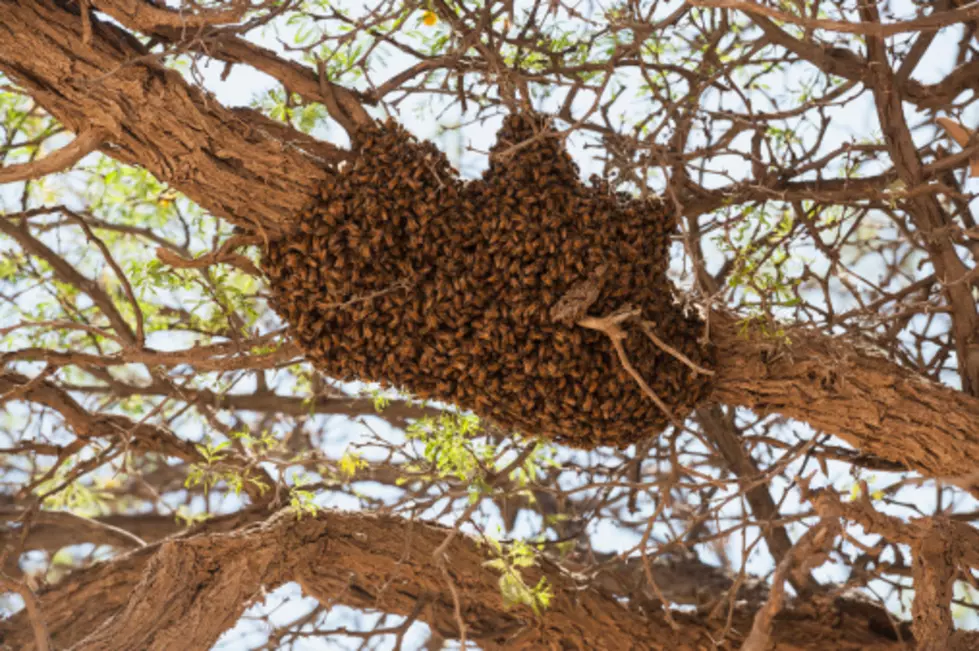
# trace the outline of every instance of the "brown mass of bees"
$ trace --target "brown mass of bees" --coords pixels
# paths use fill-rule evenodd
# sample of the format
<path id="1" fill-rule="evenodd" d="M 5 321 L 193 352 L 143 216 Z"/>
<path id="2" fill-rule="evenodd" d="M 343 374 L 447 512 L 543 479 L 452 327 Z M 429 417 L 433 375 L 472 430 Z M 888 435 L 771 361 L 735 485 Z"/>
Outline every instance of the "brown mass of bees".
<path id="1" fill-rule="evenodd" d="M 397 124 L 376 125 L 359 133 L 357 158 L 323 187 L 320 202 L 303 215 L 296 232 L 271 244 L 263 266 L 271 279 L 274 309 L 289 323 L 294 337 L 318 370 L 341 380 L 374 381 L 471 410 L 505 428 L 532 435 L 544 435 L 575 446 L 624 445 L 663 430 L 670 421 L 623 368 L 608 337 L 601 332 L 554 322 L 549 312 L 568 291 L 606 264 L 605 285 L 587 314 L 602 317 L 628 305 L 642 310 L 642 318 L 655 323 L 655 334 L 702 367 L 713 367 L 713 349 L 698 343 L 704 323 L 675 304 L 667 267 L 674 217 L 660 200 L 642 201 L 609 190 L 608 184 L 593 177 L 590 186 L 579 181 L 578 170 L 560 141 L 535 117 L 514 114 L 506 119 L 482 180 L 463 183 L 442 153 L 431 142 L 419 142 Z M 683 418 L 709 391 L 709 379 L 657 347 L 637 326 L 627 322 L 625 348 L 633 365 L 676 418 Z"/>

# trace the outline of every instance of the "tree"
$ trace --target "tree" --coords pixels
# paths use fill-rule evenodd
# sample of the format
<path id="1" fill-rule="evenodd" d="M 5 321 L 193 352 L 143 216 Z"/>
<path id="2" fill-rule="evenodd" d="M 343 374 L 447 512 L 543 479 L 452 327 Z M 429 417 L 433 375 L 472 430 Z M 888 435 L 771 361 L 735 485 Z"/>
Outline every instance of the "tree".
<path id="1" fill-rule="evenodd" d="M 967 124 L 979 78 L 975 3 L 751 2 L 380 1 L 367 7 L 312 0 L 161 3 L 148 0 L 0 0 L 3 215 L 0 220 L 2 464 L 0 581 L 6 593 L 0 643 L 11 649 L 203 649 L 218 644 L 304 649 L 303 644 L 499 648 L 969 649 L 979 647 L 974 625 L 979 386 L 975 261 L 978 234 L 963 176 L 978 150 Z M 343 383 L 331 377 L 275 309 L 268 253 L 308 222 L 347 168 L 358 164 L 363 135 L 383 115 L 428 133 L 471 180 L 489 163 L 482 143 L 506 115 L 533 115 L 603 189 L 643 200 L 655 195 L 676 219 L 671 277 L 688 308 L 699 310 L 712 352 L 707 369 L 660 340 L 661 358 L 710 383 L 710 393 L 660 433 L 640 431 L 630 445 L 574 449 L 572 432 L 514 431 L 485 416 L 413 396 L 420 387 Z M 652 383 L 633 347 L 616 348 L 617 332 L 645 341 L 639 317 L 588 310 L 616 286 L 615 276 L 600 283 L 567 327 L 594 330 L 584 349 L 625 382 Z M 233 106 L 223 80 L 256 82 L 255 70 L 270 81 L 248 106 Z M 492 389 L 471 368 L 475 393 Z"/>

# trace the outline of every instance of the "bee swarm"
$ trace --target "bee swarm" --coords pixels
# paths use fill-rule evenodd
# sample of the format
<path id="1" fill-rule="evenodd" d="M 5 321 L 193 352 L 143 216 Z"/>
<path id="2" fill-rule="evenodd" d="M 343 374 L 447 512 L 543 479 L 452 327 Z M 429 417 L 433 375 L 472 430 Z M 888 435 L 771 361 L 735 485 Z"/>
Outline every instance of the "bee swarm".
<path id="1" fill-rule="evenodd" d="M 271 244 L 263 265 L 271 280 L 274 309 L 289 323 L 292 334 L 317 369 L 340 380 L 374 381 L 406 390 L 417 396 L 452 403 L 526 435 L 544 435 L 575 446 L 624 445 L 663 430 L 670 421 L 622 367 L 608 338 L 603 333 L 553 321 L 549 312 L 568 291 L 606 264 L 607 278 L 587 314 L 601 317 L 627 305 L 642 309 L 642 318 L 655 323 L 656 335 L 702 367 L 713 368 L 714 349 L 697 342 L 704 324 L 676 304 L 667 271 L 674 216 L 660 200 L 642 201 L 611 193 L 607 184 L 593 177 L 590 187 L 579 180 L 578 169 L 559 141 L 534 118 L 517 114 L 506 119 L 483 179 L 464 183 L 432 142 L 418 142 L 397 124 L 378 125 L 360 134 L 358 157 L 322 187 L 320 203 L 302 215 L 296 232 Z M 624 342 L 631 363 L 677 418 L 682 418 L 710 391 L 710 380 L 659 348 L 633 323 Z"/>

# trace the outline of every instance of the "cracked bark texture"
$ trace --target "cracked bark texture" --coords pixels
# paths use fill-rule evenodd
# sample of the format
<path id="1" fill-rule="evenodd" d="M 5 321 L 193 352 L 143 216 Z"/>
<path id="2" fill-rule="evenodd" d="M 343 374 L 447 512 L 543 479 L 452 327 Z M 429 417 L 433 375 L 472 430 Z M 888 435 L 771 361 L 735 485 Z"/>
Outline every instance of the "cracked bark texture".
<path id="1" fill-rule="evenodd" d="M 886 358 L 871 342 L 827 335 L 807 327 L 786 328 L 786 339 L 769 337 L 750 327 L 743 333 L 736 316 L 727 313 L 713 312 L 711 331 L 719 350 L 716 389 L 712 397 L 718 402 L 746 407 L 760 414 L 780 414 L 808 424 L 817 430 L 833 434 L 864 453 L 875 455 L 931 477 L 954 479 L 968 485 L 975 472 L 975 460 L 979 454 L 979 400 L 923 378 Z"/>
<path id="2" fill-rule="evenodd" d="M 323 601 L 408 615 L 423 601 L 422 620 L 445 637 L 458 637 L 452 597 L 431 554 L 443 542 L 449 529 L 387 516 L 330 512 L 300 519 L 287 509 L 258 523 L 224 533 L 215 531 L 168 539 L 76 573 L 38 595 L 55 647 L 81 650 L 116 648 L 148 649 L 208 648 L 263 591 L 296 580 L 306 593 Z M 546 617 L 538 619 L 528 609 L 503 607 L 496 574 L 484 568 L 487 548 L 464 536 L 457 536 L 447 549 L 449 571 L 458 589 L 469 639 L 486 649 L 645 649 L 657 651 L 693 651 L 712 647 L 711 632 L 724 623 L 701 614 L 672 614 L 679 629 L 673 630 L 659 609 L 645 613 L 627 610 L 603 590 L 583 590 L 578 578 L 548 562 L 527 572 L 526 580 L 533 583 L 546 574 L 556 593 Z M 822 598 L 786 608 L 775 618 L 772 639 L 780 650 L 894 651 L 914 648 L 906 638 L 902 643 L 879 609 L 860 600 Z M 30 628 L 19 625 L 23 614 L 0 626 L 0 644 L 27 651 L 34 647 Z M 734 612 L 735 630 L 746 632 L 751 629 L 752 605 L 747 604 Z M 686 575 L 686 585 L 698 581 L 697 575 Z"/>
<path id="3" fill-rule="evenodd" d="M 333 161 L 305 151 L 301 144 L 279 140 L 281 126 L 253 111 L 224 108 L 216 99 L 186 83 L 178 72 L 164 68 L 131 34 L 102 21 L 94 21 L 92 40 L 87 44 L 82 41 L 82 21 L 75 4 L 48 0 L 4 0 L 0 5 L 0 67 L 30 93 L 49 112 L 76 134 L 96 127 L 107 134 L 101 151 L 123 162 L 143 167 L 159 178 L 193 197 L 202 207 L 230 221 L 270 235 L 280 232 L 306 205 Z"/>

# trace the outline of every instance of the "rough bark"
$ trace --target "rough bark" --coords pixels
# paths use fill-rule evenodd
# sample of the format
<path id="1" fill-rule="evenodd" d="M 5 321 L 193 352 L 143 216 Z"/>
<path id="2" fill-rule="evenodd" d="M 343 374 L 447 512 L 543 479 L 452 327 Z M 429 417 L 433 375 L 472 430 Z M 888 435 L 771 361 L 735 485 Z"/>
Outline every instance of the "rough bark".
<path id="1" fill-rule="evenodd" d="M 423 602 L 419 617 L 445 638 L 459 637 L 452 592 L 432 554 L 450 532 L 446 528 L 393 517 L 325 511 L 299 520 L 287 509 L 259 523 L 231 531 L 168 539 L 71 575 L 38 595 L 51 638 L 56 647 L 78 649 L 135 648 L 145 649 L 208 648 L 264 590 L 297 580 L 307 593 L 324 601 L 409 616 Z M 674 613 L 675 631 L 658 607 L 645 614 L 626 609 L 600 589 L 583 590 L 578 577 L 550 563 L 524 571 L 524 580 L 532 585 L 545 575 L 554 589 L 555 598 L 542 619 L 523 607 L 506 608 L 502 602 L 496 573 L 483 566 L 490 548 L 458 534 L 445 550 L 448 572 L 459 598 L 468 638 L 486 649 L 540 648 L 690 650 L 709 648 L 725 626 L 725 616 L 713 621 L 707 615 Z M 888 625 L 880 610 L 860 601 L 818 598 L 803 605 L 787 607 L 775 620 L 771 639 L 784 650 L 843 649 L 885 651 L 915 648 Z M 0 643 L 24 650 L 33 648 L 32 631 L 23 614 L 0 626 Z M 751 628 L 752 608 L 737 608 L 730 635 L 736 643 Z"/>
<path id="2" fill-rule="evenodd" d="M 175 71 L 164 68 L 133 36 L 103 21 L 91 20 L 92 38 L 84 42 L 82 21 L 75 4 L 50 0 L 3 0 L 0 4 L 0 69 L 24 87 L 38 103 L 76 134 L 97 128 L 106 135 L 100 151 L 126 163 L 139 165 L 185 193 L 214 214 L 272 235 L 290 221 L 306 204 L 326 173 L 321 146 L 316 156 L 301 148 L 303 142 L 286 142 L 272 134 L 281 133 L 280 126 L 250 110 L 231 110 L 189 84 Z"/>
<path id="3" fill-rule="evenodd" d="M 720 350 L 717 383 L 713 398 L 718 402 L 747 407 L 760 414 L 779 414 L 810 424 L 814 429 L 833 434 L 865 453 L 900 463 L 927 476 L 954 479 L 968 487 L 975 474 L 975 459 L 979 457 L 979 400 L 924 378 L 892 362 L 869 342 L 838 336 L 829 336 L 807 327 L 788 328 L 785 339 L 768 337 L 752 327 L 743 335 L 734 315 L 717 312 L 712 314 L 711 333 Z"/>
<path id="4" fill-rule="evenodd" d="M 114 515 L 90 519 L 63 512 L 41 511 L 33 515 L 28 535 L 23 537 L 18 527 L 0 531 L 0 549 L 21 547 L 25 550 L 44 550 L 52 554 L 67 546 L 88 543 L 111 546 L 122 552 L 141 548 L 169 537 L 221 532 L 261 521 L 267 514 L 266 509 L 253 507 L 244 511 L 214 517 L 189 529 L 172 516 L 148 514 Z M 674 554 L 663 554 L 650 564 L 650 570 L 661 592 L 658 598 L 648 582 L 641 558 L 631 558 L 621 561 L 610 554 L 598 558 L 603 570 L 593 578 L 592 586 L 608 594 L 635 595 L 650 601 L 663 597 L 674 604 L 701 606 L 732 589 L 737 579 L 722 569 L 705 564 L 693 554 L 679 552 Z M 765 600 L 769 588 L 762 580 L 738 581 L 738 599 L 758 604 Z M 0 506 L 0 522 L 12 523 L 21 521 L 26 517 L 25 508 Z M 573 573 L 582 569 L 573 560 L 565 560 L 563 565 Z M 17 576 L 17 567 L 15 562 L 9 575 Z"/>

